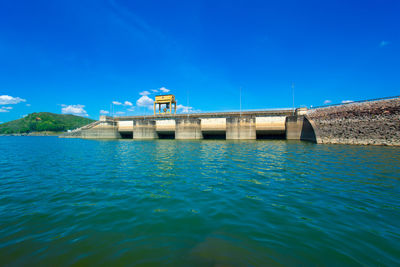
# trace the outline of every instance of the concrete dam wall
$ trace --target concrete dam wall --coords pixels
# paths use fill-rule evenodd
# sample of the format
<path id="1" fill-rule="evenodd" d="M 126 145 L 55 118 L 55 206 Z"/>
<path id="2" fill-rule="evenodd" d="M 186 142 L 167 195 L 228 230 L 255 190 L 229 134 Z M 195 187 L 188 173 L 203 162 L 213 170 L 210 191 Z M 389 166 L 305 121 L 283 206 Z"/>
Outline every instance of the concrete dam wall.
<path id="1" fill-rule="evenodd" d="M 400 98 L 347 104 L 317 108 L 309 110 L 305 108 L 299 108 L 294 112 L 290 110 L 274 110 L 268 111 L 188 114 L 145 116 L 121 117 L 114 118 L 103 116 L 99 121 L 65 134 L 59 137 L 105 139 L 125 138 L 136 139 L 146 139 L 171 138 L 180 140 L 189 139 L 199 139 L 214 138 L 230 140 L 248 140 L 276 138 L 291 140 L 301 140 L 324 144 L 394 145 L 400 145 Z"/>
<path id="2" fill-rule="evenodd" d="M 212 138 L 234 140 L 252 140 L 260 138 L 270 138 L 278 136 L 282 139 L 285 139 L 286 125 L 286 117 L 293 112 L 289 110 L 273 111 L 215 113 L 189 114 L 145 116 L 123 117 L 118 117 L 114 118 L 110 117 L 102 116 L 100 121 L 65 134 L 60 137 L 78 138 L 109 139 L 122 138 L 145 139 L 172 138 L 180 140 L 189 139 L 199 139 Z"/>
<path id="3" fill-rule="evenodd" d="M 343 144 L 378 145 L 400 145 L 400 98 L 397 97 L 392 99 L 373 101 L 358 103 L 352 103 L 344 105 L 313 109 L 307 111 L 306 118 L 315 125 L 316 143 Z"/>

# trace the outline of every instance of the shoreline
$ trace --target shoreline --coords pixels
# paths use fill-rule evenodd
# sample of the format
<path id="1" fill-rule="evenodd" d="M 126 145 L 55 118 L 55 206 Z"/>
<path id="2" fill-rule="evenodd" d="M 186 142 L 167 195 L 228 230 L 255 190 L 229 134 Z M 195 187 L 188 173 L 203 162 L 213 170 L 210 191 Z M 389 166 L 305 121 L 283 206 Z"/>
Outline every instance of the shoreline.
<path id="1" fill-rule="evenodd" d="M 2 136 L 58 136 L 64 133 L 62 132 L 49 132 L 45 131 L 47 132 L 40 132 L 22 133 L 18 133 L 4 134 L 0 134 L 0 138 Z"/>

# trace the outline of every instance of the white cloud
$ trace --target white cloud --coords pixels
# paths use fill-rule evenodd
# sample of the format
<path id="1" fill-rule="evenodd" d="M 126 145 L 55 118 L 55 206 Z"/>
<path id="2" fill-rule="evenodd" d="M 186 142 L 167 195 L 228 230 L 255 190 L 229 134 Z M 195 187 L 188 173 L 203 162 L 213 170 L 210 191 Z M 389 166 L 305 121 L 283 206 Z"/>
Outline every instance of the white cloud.
<path id="1" fill-rule="evenodd" d="M 193 112 L 193 107 L 186 106 L 178 104 L 177 107 L 177 111 L 180 111 L 182 113 L 186 113 Z"/>
<path id="2" fill-rule="evenodd" d="M 159 91 L 157 89 L 153 89 L 151 90 L 153 93 L 157 93 Z"/>
<path id="3" fill-rule="evenodd" d="M 143 91 L 139 93 L 139 94 L 143 96 L 147 96 L 151 94 L 149 91 Z"/>
<path id="4" fill-rule="evenodd" d="M 104 110 L 100 110 L 100 114 L 109 114 L 109 111 Z"/>
<path id="5" fill-rule="evenodd" d="M 32 105 L 30 104 L 26 104 L 27 107 L 30 107 Z"/>
<path id="6" fill-rule="evenodd" d="M 346 104 L 347 103 L 351 103 L 355 101 L 352 100 L 345 100 L 341 101 L 341 103 Z"/>
<path id="7" fill-rule="evenodd" d="M 6 109 L 9 110 L 13 109 L 13 107 L 5 106 L 3 106 L 2 109 Z"/>
<path id="8" fill-rule="evenodd" d="M 25 114 L 20 117 L 24 118 L 28 116 L 28 115 L 29 114 Z"/>
<path id="9" fill-rule="evenodd" d="M 75 105 L 67 105 L 63 104 L 62 107 L 62 113 L 65 114 L 71 114 L 81 116 L 88 116 L 88 115 L 85 109 L 84 110 L 85 105 L 79 105 L 81 104 Z"/>
<path id="10" fill-rule="evenodd" d="M 135 108 L 133 107 L 130 108 L 126 110 L 128 111 L 132 111 L 131 112 L 135 111 Z"/>
<path id="11" fill-rule="evenodd" d="M 26 100 L 19 97 L 14 97 L 7 95 L 0 95 L 0 105 L 17 104 L 21 102 L 26 102 Z"/>
<path id="12" fill-rule="evenodd" d="M 169 92 L 170 90 L 164 87 L 161 87 L 159 90 L 165 93 Z"/>
<path id="13" fill-rule="evenodd" d="M 329 104 L 333 101 L 329 100 L 326 100 L 322 103 L 327 104 Z"/>
<path id="14" fill-rule="evenodd" d="M 116 105 L 131 106 L 133 105 L 130 101 L 126 101 L 122 103 L 123 102 L 116 101 L 112 101 L 112 104 Z"/>
<path id="15" fill-rule="evenodd" d="M 145 95 L 141 97 L 136 101 L 136 105 L 140 107 L 147 107 L 152 108 L 152 106 L 154 102 L 154 100 Z"/>
<path id="16" fill-rule="evenodd" d="M 9 112 L 9 110 L 4 108 L 3 106 L 1 109 L 0 107 L 0 113 L 4 113 Z"/>
<path id="17" fill-rule="evenodd" d="M 119 112 L 115 112 L 115 114 L 120 115 L 125 114 L 125 112 L 121 111 L 117 111 Z"/>
<path id="18" fill-rule="evenodd" d="M 385 41 L 381 41 L 379 46 L 381 47 L 381 48 L 386 46 L 390 44 L 390 42 Z"/>

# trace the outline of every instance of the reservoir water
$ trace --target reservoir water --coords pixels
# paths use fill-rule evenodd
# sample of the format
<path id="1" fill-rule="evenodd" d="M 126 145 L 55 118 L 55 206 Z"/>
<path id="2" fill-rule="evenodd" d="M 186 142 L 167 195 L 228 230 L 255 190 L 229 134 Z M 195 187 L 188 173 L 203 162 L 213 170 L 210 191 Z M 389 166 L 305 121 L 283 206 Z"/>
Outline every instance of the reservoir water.
<path id="1" fill-rule="evenodd" d="M 400 266 L 400 148 L 344 145 L 320 145 L 304 142 L 291 142 L 283 140 L 268 140 L 233 142 L 222 140 L 183 141 L 171 140 L 138 141 L 128 140 L 103 141 L 99 140 L 61 139 L 55 137 L 0 137 L 0 266 L 65 266 L 69 265 L 116 266 L 389 266 Z"/>

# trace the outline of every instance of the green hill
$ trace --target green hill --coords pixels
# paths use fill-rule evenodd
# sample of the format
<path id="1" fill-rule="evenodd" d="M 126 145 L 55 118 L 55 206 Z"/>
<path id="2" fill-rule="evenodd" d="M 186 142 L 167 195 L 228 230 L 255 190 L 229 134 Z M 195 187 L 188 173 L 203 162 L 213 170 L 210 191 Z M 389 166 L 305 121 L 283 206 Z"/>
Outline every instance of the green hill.
<path id="1" fill-rule="evenodd" d="M 23 118 L 16 120 L 0 124 L 0 134 L 26 133 L 35 132 L 49 131 L 58 132 L 75 129 L 91 123 L 95 121 L 91 119 L 73 115 L 60 114 L 56 114 L 47 112 L 41 112 L 39 113 L 34 113 L 30 114 Z"/>

